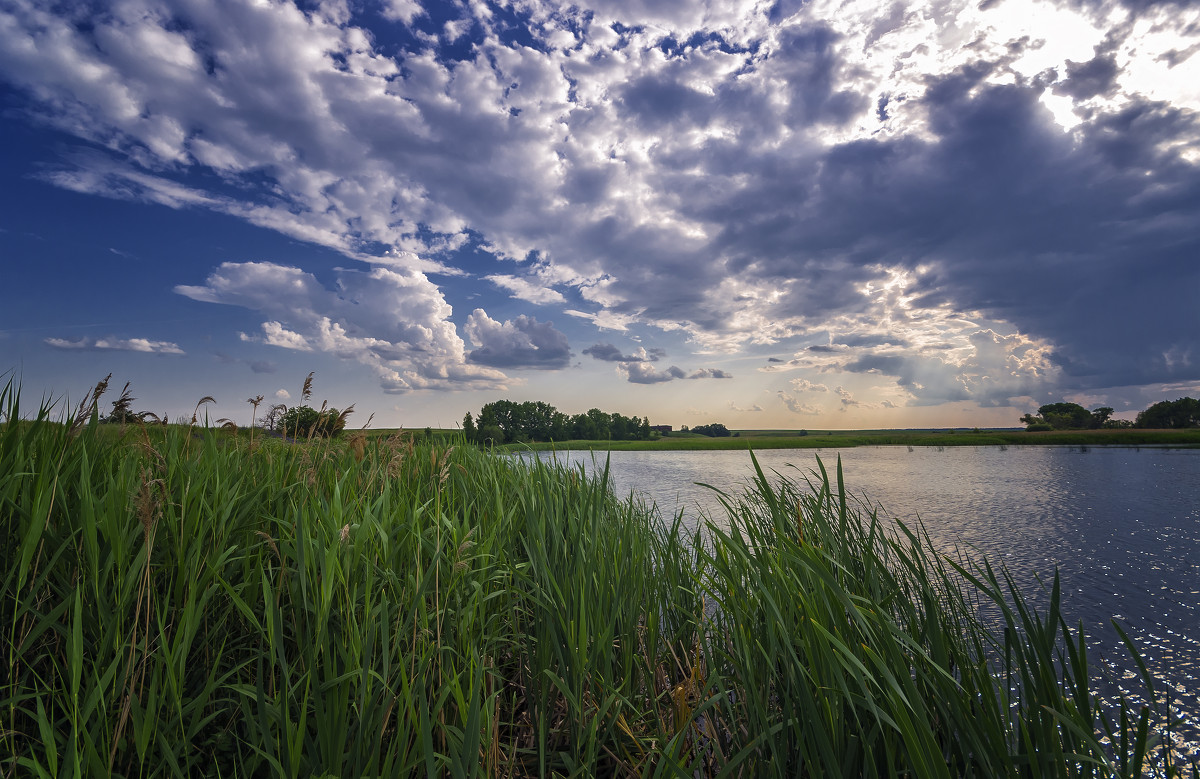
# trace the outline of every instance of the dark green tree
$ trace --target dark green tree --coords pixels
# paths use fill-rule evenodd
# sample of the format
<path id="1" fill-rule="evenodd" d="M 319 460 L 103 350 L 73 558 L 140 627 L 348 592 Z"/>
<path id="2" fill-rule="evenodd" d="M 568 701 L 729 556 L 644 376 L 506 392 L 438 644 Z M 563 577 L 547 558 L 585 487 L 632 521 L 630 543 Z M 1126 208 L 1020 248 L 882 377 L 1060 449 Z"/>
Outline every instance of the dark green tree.
<path id="1" fill-rule="evenodd" d="M 1057 402 L 1039 407 L 1037 416 L 1026 414 L 1019 420 L 1027 425 L 1027 430 L 1043 430 L 1088 429 L 1102 425 L 1095 413 L 1108 412 L 1102 415 L 1105 420 L 1112 412 L 1111 408 L 1098 409 L 1093 413 L 1078 404 L 1067 402 Z"/>
<path id="2" fill-rule="evenodd" d="M 594 438 L 599 439 L 611 439 L 611 415 L 596 408 L 588 409 L 587 415 L 592 421 L 595 432 Z"/>
<path id="3" fill-rule="evenodd" d="M 345 428 L 346 418 L 352 411 L 352 406 L 340 412 L 335 408 L 317 410 L 305 405 L 294 407 L 283 413 L 279 421 L 279 427 L 283 434 L 295 439 L 313 437 L 335 437 L 340 435 Z"/>
<path id="4" fill-rule="evenodd" d="M 1172 401 L 1162 401 L 1154 404 L 1138 414 L 1134 426 L 1140 428 L 1183 428 L 1200 426 L 1200 400 L 1189 397 L 1185 397 Z"/>

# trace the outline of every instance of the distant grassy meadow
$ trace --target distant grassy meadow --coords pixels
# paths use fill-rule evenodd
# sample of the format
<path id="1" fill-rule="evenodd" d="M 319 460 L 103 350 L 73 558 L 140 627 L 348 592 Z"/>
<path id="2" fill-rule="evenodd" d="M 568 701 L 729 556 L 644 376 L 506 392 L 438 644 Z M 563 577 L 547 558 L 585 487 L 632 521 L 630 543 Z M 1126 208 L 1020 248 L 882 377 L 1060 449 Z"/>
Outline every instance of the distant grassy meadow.
<path id="1" fill-rule="evenodd" d="M 99 425 L 95 392 L 77 410 L 46 407 L 22 420 L 19 388 L 10 382 L 0 390 L 0 545 L 4 571 L 0 597 L 5 673 L 0 676 L 0 777 L 707 776 L 1134 777 L 1146 770 L 1180 776 L 1170 750 L 1158 748 L 1170 726 L 1153 707 L 1099 706 L 1083 639 L 1059 609 L 1057 579 L 1048 577 L 1045 611 L 1034 611 L 1003 570 L 947 557 L 932 549 L 920 528 L 886 523 L 848 497 L 839 468 L 802 485 L 762 471 L 745 494 L 724 496 L 725 515 L 688 537 L 678 518 L 612 495 L 605 477 L 496 455 L 437 436 L 391 434 L 294 443 L 195 426 Z M 1156 700 L 1146 673 L 1128 683 L 1143 699 Z"/>
<path id="2" fill-rule="evenodd" d="M 1161 430 L 1131 429 L 1064 430 L 1060 431 L 1030 432 L 1019 430 L 958 429 L 954 430 L 850 430 L 808 431 L 802 436 L 799 431 L 777 430 L 738 430 L 734 436 L 717 438 L 685 433 L 674 433 L 655 440 L 643 441 L 621 441 L 597 440 L 544 443 L 508 444 L 506 448 L 538 451 L 571 449 L 619 451 L 643 451 L 801 449 L 867 446 L 1032 446 L 1045 445 L 1076 446 L 1167 446 L 1185 448 L 1200 447 L 1200 428 Z"/>

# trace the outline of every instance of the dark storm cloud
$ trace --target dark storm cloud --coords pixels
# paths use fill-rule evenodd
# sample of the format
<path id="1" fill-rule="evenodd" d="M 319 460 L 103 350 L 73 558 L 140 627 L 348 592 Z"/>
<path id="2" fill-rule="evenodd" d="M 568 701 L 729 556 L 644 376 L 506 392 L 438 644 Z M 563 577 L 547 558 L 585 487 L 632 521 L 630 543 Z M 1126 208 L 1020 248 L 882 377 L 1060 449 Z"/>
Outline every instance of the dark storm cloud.
<path id="1" fill-rule="evenodd" d="M 856 280 L 867 280 L 879 265 L 926 269 L 912 292 L 916 306 L 950 305 L 1014 324 L 1027 334 L 1047 339 L 1057 346 L 1055 358 L 1076 386 L 1116 385 L 1200 378 L 1200 307 L 1194 303 L 1200 284 L 1200 232 L 1195 231 L 1195 215 L 1200 212 L 1200 169 L 1180 156 L 1177 143 L 1200 141 L 1200 126 L 1193 112 L 1142 99 L 1108 113 L 1099 110 L 1071 136 L 1057 127 L 1039 101 L 1042 87 L 1032 84 L 996 85 L 985 82 L 994 66 L 981 62 L 929 82 L 923 101 L 934 140 L 903 138 L 854 141 L 831 148 L 820 157 L 757 165 L 754 183 L 733 195 L 719 244 L 727 253 L 754 259 L 744 267 L 770 283 L 804 278 L 807 287 L 822 290 L 819 266 L 834 267 L 842 296 L 801 293 L 784 305 L 795 313 L 849 311 L 857 302 L 850 291 Z"/>
<path id="2" fill-rule="evenodd" d="M 1114 54 L 1099 55 L 1085 62 L 1067 61 L 1067 78 L 1061 83 L 1055 85 L 1054 92 L 1067 95 L 1076 100 L 1086 100 L 1094 97 L 1111 95 L 1117 89 L 1117 78 L 1120 73 Z"/>
<path id="3" fill-rule="evenodd" d="M 842 64 L 834 47 L 839 35 L 826 25 L 817 24 L 812 26 L 783 28 L 779 50 L 772 55 L 785 63 L 781 72 L 786 75 L 790 90 L 788 124 L 802 126 L 819 123 L 837 126 L 843 125 L 863 111 L 871 99 L 850 89 L 837 89 Z"/>
<path id="4" fill-rule="evenodd" d="M 656 75 L 638 79 L 622 91 L 621 104 L 645 128 L 659 130 L 671 124 L 682 121 L 694 126 L 702 126 L 708 123 L 716 107 L 711 97 L 667 78 Z"/>

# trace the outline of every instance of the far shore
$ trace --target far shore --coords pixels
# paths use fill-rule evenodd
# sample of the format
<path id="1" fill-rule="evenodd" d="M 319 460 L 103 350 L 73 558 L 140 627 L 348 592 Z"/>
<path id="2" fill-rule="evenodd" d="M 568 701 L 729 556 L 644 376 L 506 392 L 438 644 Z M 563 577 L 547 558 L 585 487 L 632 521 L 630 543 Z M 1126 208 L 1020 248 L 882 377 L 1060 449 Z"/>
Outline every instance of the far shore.
<path id="1" fill-rule="evenodd" d="M 675 433 L 650 441 L 573 440 L 558 442 L 511 443 L 497 448 L 502 450 L 525 451 L 566 450 L 637 451 L 740 450 L 854 447 L 859 446 L 909 446 L 913 447 L 978 446 L 1031 446 L 1048 445 L 1071 446 L 1164 446 L 1184 448 L 1200 448 L 1200 428 L 1173 430 L 1134 429 L 1042 431 L 967 429 L 913 430 L 809 431 L 803 435 L 798 431 L 755 430 L 733 431 L 734 435 L 719 438 Z"/>

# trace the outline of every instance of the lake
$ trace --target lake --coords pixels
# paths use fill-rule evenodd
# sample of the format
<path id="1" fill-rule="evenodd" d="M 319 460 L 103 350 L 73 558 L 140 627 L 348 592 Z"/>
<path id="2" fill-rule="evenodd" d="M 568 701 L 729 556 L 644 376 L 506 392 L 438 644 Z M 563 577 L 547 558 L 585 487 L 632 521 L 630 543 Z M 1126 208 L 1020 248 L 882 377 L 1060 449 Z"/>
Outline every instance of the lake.
<path id="1" fill-rule="evenodd" d="M 1110 680 L 1117 686 L 1133 672 L 1109 619 L 1117 618 L 1139 648 L 1159 690 L 1181 724 L 1179 751 L 1200 758 L 1200 449 L 1040 447 L 867 447 L 815 450 L 765 450 L 755 453 L 764 470 L 801 480 L 816 469 L 819 456 L 833 477 L 840 456 L 847 490 L 894 519 L 923 522 L 935 546 L 946 551 L 961 550 L 1006 565 L 1029 594 L 1039 589 L 1037 573 L 1049 584 L 1056 566 L 1062 578 L 1064 610 L 1070 625 L 1082 622 L 1092 656 L 1114 665 Z M 738 493 L 753 475 L 751 459 L 746 451 L 598 452 L 580 452 L 541 453 L 591 470 L 609 459 L 611 484 L 618 496 L 638 495 L 654 501 L 666 516 L 681 510 L 693 528 L 701 512 L 717 518 L 722 514 L 714 492 L 696 482 Z"/>

